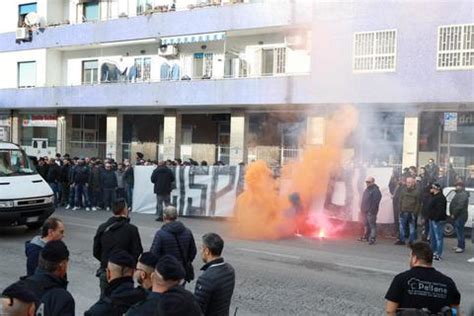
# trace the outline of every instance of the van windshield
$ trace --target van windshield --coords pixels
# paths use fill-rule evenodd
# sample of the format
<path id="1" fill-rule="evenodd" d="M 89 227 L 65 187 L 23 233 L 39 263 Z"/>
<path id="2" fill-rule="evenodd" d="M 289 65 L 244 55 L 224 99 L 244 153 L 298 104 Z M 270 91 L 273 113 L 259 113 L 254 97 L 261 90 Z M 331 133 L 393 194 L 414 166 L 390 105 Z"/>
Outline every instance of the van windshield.
<path id="1" fill-rule="evenodd" d="M 29 175 L 37 173 L 35 168 L 32 163 L 26 155 L 23 150 L 13 149 L 0 149 L 0 177 L 5 176 Z"/>

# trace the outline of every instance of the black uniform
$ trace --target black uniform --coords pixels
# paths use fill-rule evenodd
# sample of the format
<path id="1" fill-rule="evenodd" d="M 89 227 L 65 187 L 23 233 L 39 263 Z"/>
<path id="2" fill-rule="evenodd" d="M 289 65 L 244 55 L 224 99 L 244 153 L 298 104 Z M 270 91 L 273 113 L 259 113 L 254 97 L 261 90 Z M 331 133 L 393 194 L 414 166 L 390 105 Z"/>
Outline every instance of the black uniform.
<path id="1" fill-rule="evenodd" d="M 147 295 L 146 291 L 141 288 L 134 288 L 134 282 L 132 277 L 122 277 L 111 281 L 108 288 L 106 290 L 105 297 L 96 302 L 89 310 L 85 312 L 84 316 L 99 316 L 103 315 L 112 316 L 121 316 L 128 311 L 130 307 L 146 299 Z"/>
<path id="2" fill-rule="evenodd" d="M 213 315 L 229 315 L 229 311 L 232 297 L 235 285 L 235 272 L 233 268 L 230 264 L 224 262 L 224 258 L 220 258 L 206 264 L 201 268 L 204 272 L 197 281 L 195 289 L 195 297 L 204 315 L 208 316 Z"/>

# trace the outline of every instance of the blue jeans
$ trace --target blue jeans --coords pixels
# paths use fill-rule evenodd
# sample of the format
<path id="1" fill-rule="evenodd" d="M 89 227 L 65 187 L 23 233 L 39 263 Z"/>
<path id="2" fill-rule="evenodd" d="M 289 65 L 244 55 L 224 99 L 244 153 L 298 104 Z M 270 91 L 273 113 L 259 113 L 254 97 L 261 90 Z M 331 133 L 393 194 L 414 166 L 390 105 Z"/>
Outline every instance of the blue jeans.
<path id="1" fill-rule="evenodd" d="M 409 242 L 412 243 L 415 241 L 416 218 L 416 215 L 412 212 L 401 212 L 400 217 L 399 225 L 400 229 L 400 240 L 401 242 L 405 242 L 405 240 L 406 232 L 405 232 L 407 224 L 409 225 Z"/>
<path id="2" fill-rule="evenodd" d="M 126 200 L 128 207 L 132 207 L 133 199 L 133 186 L 127 185 L 125 187 L 126 193 L 125 198 L 126 196 Z"/>
<path id="3" fill-rule="evenodd" d="M 363 213 L 364 219 L 364 237 L 365 239 L 374 240 L 376 239 L 376 221 L 377 215 L 375 214 L 367 213 Z"/>
<path id="4" fill-rule="evenodd" d="M 83 194 L 84 196 L 84 201 L 85 207 L 90 207 L 90 203 L 89 198 L 88 189 L 85 184 L 77 184 L 74 186 L 75 196 L 75 205 L 76 207 L 80 207 L 80 206 Z"/>
<path id="5" fill-rule="evenodd" d="M 53 192 L 54 198 L 54 203 L 55 207 L 57 207 L 59 202 L 59 187 L 57 183 L 55 182 L 50 182 L 48 183 L 51 188 Z"/>
<path id="6" fill-rule="evenodd" d="M 467 221 L 461 218 L 457 218 L 459 219 L 454 220 L 454 227 L 456 232 L 457 240 L 457 247 L 463 249 L 464 251 L 465 247 L 465 243 L 464 228 L 466 222 Z"/>
<path id="7" fill-rule="evenodd" d="M 430 220 L 430 238 L 431 246 L 433 250 L 434 253 L 441 257 L 443 252 L 444 232 L 444 228 L 445 222 L 443 221 L 436 221 Z"/>

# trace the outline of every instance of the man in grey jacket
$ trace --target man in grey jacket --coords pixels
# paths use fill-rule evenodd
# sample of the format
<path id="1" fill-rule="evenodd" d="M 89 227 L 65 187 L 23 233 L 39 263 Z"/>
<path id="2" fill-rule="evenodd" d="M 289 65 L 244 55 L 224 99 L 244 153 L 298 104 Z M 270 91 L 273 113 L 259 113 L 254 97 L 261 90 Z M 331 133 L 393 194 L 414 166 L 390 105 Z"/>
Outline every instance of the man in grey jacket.
<path id="1" fill-rule="evenodd" d="M 464 227 L 468 217 L 469 193 L 465 189 L 464 182 L 457 182 L 456 185 L 456 191 L 455 195 L 451 201 L 449 207 L 449 213 L 454 222 L 454 225 L 457 237 L 457 246 L 452 249 L 457 253 L 463 253 L 465 249 Z"/>

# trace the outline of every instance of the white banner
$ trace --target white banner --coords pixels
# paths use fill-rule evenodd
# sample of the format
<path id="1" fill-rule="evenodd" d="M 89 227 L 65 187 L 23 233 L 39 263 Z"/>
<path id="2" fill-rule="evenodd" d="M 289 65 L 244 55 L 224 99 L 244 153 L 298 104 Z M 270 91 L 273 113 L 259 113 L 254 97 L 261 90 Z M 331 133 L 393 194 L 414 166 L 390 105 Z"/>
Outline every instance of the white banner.
<path id="1" fill-rule="evenodd" d="M 173 169 L 176 180 L 176 188 L 171 193 L 171 203 L 177 207 L 180 215 L 187 216 L 197 216 L 228 217 L 233 215 L 233 209 L 237 195 L 239 191 L 240 166 L 230 166 L 218 167 L 210 166 L 208 167 L 185 167 Z M 154 186 L 151 182 L 151 176 L 155 167 L 151 166 L 136 166 L 134 170 L 135 182 L 133 197 L 133 208 L 134 212 L 153 214 L 156 209 L 156 197 L 153 191 Z"/>
<path id="2" fill-rule="evenodd" d="M 24 115 L 22 121 L 22 126 L 25 127 L 49 127 L 56 128 L 57 126 L 57 116 L 55 115 Z"/>
<path id="3" fill-rule="evenodd" d="M 171 203 L 177 207 L 180 215 L 191 216 L 231 217 L 237 196 L 243 189 L 243 172 L 240 166 L 231 166 L 217 167 L 211 166 L 209 167 L 185 167 L 174 169 L 176 180 L 176 187 L 171 194 Z M 356 169 L 350 172 L 346 172 L 346 176 L 331 183 L 324 205 L 324 213 L 330 217 L 348 221 L 358 221 L 359 217 L 361 197 L 365 188 L 365 180 L 368 175 L 373 176 L 382 193 L 382 199 L 380 204 L 377 222 L 382 224 L 393 223 L 392 199 L 388 187 L 389 182 L 392 172 L 392 168 L 370 168 L 366 169 Z M 155 166 L 135 166 L 135 185 L 133 195 L 133 211 L 140 213 L 154 214 L 156 209 L 156 197 L 153 191 L 154 186 L 150 179 Z M 285 187 L 285 180 L 282 178 L 282 195 Z"/>

